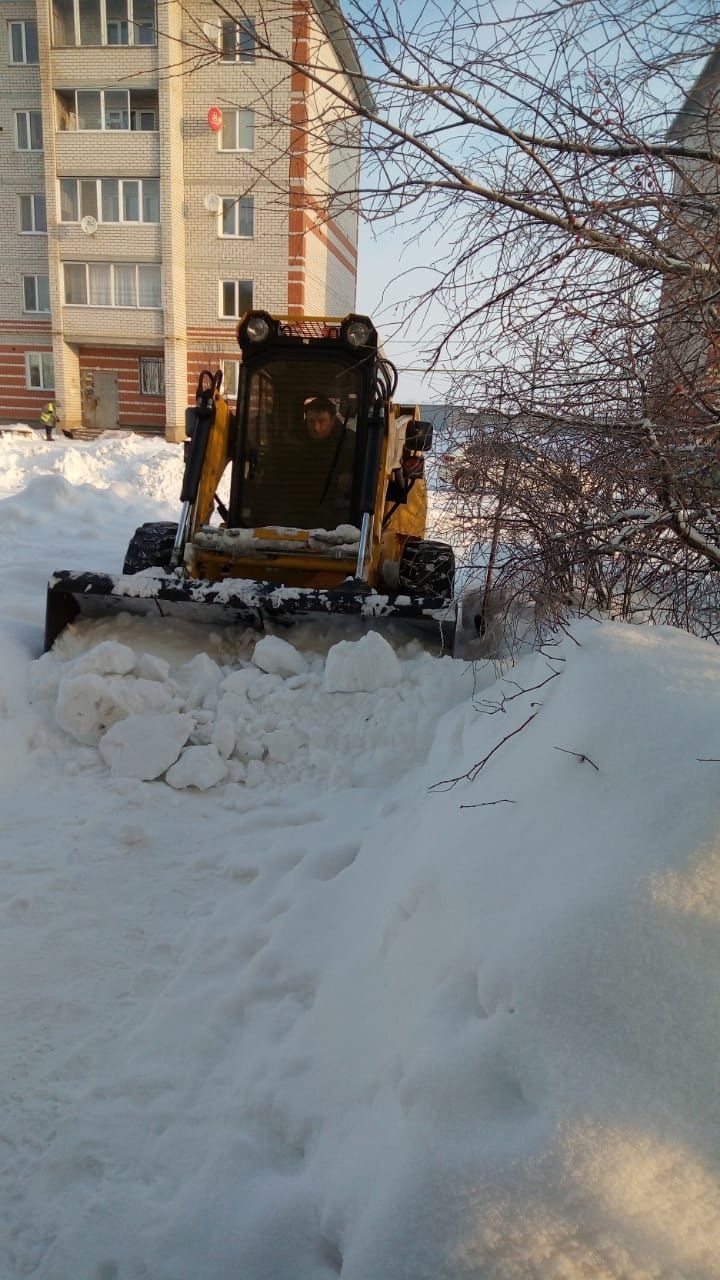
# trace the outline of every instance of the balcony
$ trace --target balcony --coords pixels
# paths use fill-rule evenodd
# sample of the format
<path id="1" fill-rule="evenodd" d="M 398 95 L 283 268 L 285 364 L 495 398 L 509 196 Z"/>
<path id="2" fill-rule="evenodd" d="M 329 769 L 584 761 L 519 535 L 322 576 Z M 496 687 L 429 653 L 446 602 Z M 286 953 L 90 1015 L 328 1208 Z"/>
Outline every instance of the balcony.
<path id="1" fill-rule="evenodd" d="M 62 306 L 62 325 L 65 338 L 72 342 L 96 342 L 100 339 L 117 341 L 129 345 L 153 338 L 163 339 L 163 314 L 162 310 Z"/>
<path id="2" fill-rule="evenodd" d="M 154 86 L 158 79 L 158 51 L 156 47 L 114 47 L 103 46 L 90 48 L 54 48 L 52 58 L 54 84 L 79 85 L 85 82 L 94 85 L 100 83 L 111 87 L 143 83 Z"/>
<path id="3" fill-rule="evenodd" d="M 108 177 L 157 177 L 160 171 L 160 141 L 158 133 L 133 133 L 117 131 L 111 134 L 101 132 L 91 133 L 59 133 L 55 135 L 57 172 L 65 177 L 86 177 L 90 172 Z"/>

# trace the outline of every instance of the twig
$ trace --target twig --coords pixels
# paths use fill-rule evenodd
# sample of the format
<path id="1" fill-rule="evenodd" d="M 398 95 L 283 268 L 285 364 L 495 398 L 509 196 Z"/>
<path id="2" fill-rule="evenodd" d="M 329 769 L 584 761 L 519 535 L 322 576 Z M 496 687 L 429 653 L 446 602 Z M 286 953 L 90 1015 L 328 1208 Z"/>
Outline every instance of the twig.
<path id="1" fill-rule="evenodd" d="M 557 625 L 559 628 L 566 636 L 569 639 L 578 647 L 583 647 L 580 641 L 578 641 L 576 637 L 572 635 L 569 629 L 560 621 L 558 621 Z"/>
<path id="2" fill-rule="evenodd" d="M 698 757 L 697 760 L 699 762 L 711 762 L 720 763 L 720 758 L 710 758 Z"/>
<path id="3" fill-rule="evenodd" d="M 460 781 L 467 780 L 472 782 L 490 759 L 504 744 L 523 730 L 538 715 L 538 711 L 534 711 L 519 727 L 509 733 L 491 749 L 485 757 L 474 765 L 464 774 L 451 779 L 442 780 L 428 787 L 429 792 L 444 788 L 451 791 Z"/>
<path id="4" fill-rule="evenodd" d="M 551 674 L 538 684 L 525 688 L 519 685 L 514 681 L 508 681 L 506 682 L 517 687 L 517 692 L 507 696 L 503 694 L 499 702 L 492 703 L 488 699 L 478 705 L 478 709 L 489 715 L 495 714 L 498 712 L 505 712 L 506 705 L 518 697 L 529 692 L 536 691 L 540 689 L 560 674 L 560 671 L 552 671 Z M 530 705 L 540 705 L 535 702 Z"/>
<path id="5" fill-rule="evenodd" d="M 588 763 L 598 772 L 600 771 L 598 766 L 586 755 L 583 753 L 573 751 L 555 746 L 552 748 L 566 754 L 569 754 L 575 757 L 582 763 Z"/>
<path id="6" fill-rule="evenodd" d="M 462 804 L 458 807 L 461 809 L 472 809 L 480 807 L 485 807 L 507 803 L 514 804 L 518 802 L 512 799 L 500 799 L 494 801 L 475 803 L 477 804 Z"/>

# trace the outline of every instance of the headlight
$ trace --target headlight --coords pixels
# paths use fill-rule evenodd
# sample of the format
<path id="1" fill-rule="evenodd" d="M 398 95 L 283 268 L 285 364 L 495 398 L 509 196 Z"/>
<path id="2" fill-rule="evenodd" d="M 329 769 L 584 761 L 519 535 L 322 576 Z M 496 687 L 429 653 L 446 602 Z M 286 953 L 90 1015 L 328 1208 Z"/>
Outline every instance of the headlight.
<path id="1" fill-rule="evenodd" d="M 266 319 L 260 315 L 253 315 L 247 321 L 245 327 L 245 334 L 248 341 L 254 344 L 265 341 L 270 332 L 270 327 Z"/>
<path id="2" fill-rule="evenodd" d="M 258 310 L 245 313 L 238 323 L 237 330 L 237 341 L 244 353 L 257 348 L 270 339 L 276 329 L 276 325 L 272 318 L 267 312 Z"/>
<path id="3" fill-rule="evenodd" d="M 374 330 L 372 325 L 368 321 L 358 318 L 349 321 L 343 328 L 343 337 L 350 347 L 357 348 L 370 345 L 372 339 L 374 335 Z"/>

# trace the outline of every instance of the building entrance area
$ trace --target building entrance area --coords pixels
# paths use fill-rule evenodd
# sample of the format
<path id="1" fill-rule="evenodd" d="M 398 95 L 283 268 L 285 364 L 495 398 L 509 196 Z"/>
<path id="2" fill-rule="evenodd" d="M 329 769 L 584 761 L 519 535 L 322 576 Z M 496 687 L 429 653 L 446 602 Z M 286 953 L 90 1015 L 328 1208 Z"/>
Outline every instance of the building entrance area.
<path id="1" fill-rule="evenodd" d="M 82 379 L 82 429 L 100 432 L 117 428 L 119 407 L 117 374 L 107 370 L 85 370 Z"/>

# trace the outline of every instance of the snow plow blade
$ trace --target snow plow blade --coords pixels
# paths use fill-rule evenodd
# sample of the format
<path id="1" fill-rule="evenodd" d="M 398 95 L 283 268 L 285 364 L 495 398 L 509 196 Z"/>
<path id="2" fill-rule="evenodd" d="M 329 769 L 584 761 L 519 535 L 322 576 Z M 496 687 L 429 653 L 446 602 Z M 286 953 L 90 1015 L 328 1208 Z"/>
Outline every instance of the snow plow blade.
<path id="1" fill-rule="evenodd" d="M 127 575 L 115 575 L 60 570 L 48 583 L 44 651 L 49 650 L 64 628 L 79 617 L 97 618 L 127 612 L 137 615 L 172 617 L 212 624 L 234 624 L 262 630 L 267 620 L 283 624 L 315 615 L 346 615 L 367 620 L 396 619 L 436 633 L 444 651 L 452 652 L 456 621 L 454 602 L 437 598 L 382 594 L 359 583 L 330 589 L 282 587 L 272 583 L 245 579 L 227 579 L 213 583 L 164 572 Z"/>

